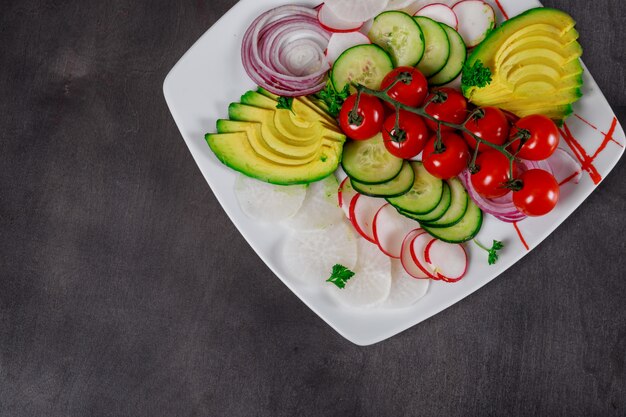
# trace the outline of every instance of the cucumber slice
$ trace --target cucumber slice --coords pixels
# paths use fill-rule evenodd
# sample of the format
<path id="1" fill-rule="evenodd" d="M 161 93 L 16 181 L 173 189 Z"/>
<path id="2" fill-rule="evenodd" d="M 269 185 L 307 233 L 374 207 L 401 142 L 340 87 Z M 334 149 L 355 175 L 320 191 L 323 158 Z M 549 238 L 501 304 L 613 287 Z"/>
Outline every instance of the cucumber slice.
<path id="1" fill-rule="evenodd" d="M 381 47 L 390 54 L 393 61 L 394 66 L 415 66 L 423 56 L 425 48 L 424 37 L 420 27 L 410 14 L 398 11 L 389 11 L 379 14 L 374 20 L 368 35 L 371 41 Z"/>
<path id="2" fill-rule="evenodd" d="M 400 213 L 419 222 L 432 222 L 442 217 L 448 209 L 451 203 L 451 194 L 450 187 L 447 182 L 443 182 L 443 192 L 442 197 L 438 205 L 431 211 L 425 214 L 421 215 L 414 214 L 404 211 L 400 211 Z"/>
<path id="3" fill-rule="evenodd" d="M 392 197 L 399 196 L 407 192 L 411 188 L 414 181 L 414 173 L 409 161 L 404 161 L 402 168 L 398 175 L 389 181 L 379 184 L 367 184 L 361 183 L 354 179 L 351 179 L 352 187 L 358 192 L 373 197 Z"/>
<path id="4" fill-rule="evenodd" d="M 393 64 L 390 56 L 380 47 L 376 45 L 368 44 L 355 46 L 346 50 L 337 58 L 331 72 L 331 81 L 336 91 L 342 91 L 346 84 L 359 83 L 371 89 L 380 89 L 381 84 L 386 74 L 390 72 L 393 68 Z M 351 92 L 355 91 L 354 87 L 351 87 Z"/>
<path id="5" fill-rule="evenodd" d="M 449 227 L 459 222 L 464 215 L 468 207 L 469 197 L 467 192 L 460 180 L 457 178 L 453 178 L 447 181 L 451 191 L 451 201 L 450 206 L 443 216 L 437 220 L 430 222 L 424 222 L 420 223 L 433 228 L 438 228 Z"/>
<path id="6" fill-rule="evenodd" d="M 350 178 L 364 184 L 380 184 L 385 183 L 395 178 L 401 171 L 403 164 L 403 160 L 394 156 L 388 152 L 384 144 L 382 134 L 378 134 L 369 140 L 351 141 L 344 145 L 342 164 L 343 169 Z"/>
<path id="7" fill-rule="evenodd" d="M 427 17 L 419 16 L 414 17 L 414 18 L 422 30 L 425 41 L 425 50 L 422 58 L 417 65 L 417 69 L 421 71 L 425 77 L 429 77 L 440 71 L 447 63 L 450 53 L 450 42 L 444 28 L 437 22 Z"/>
<path id="8" fill-rule="evenodd" d="M 413 184 L 410 190 L 404 194 L 398 197 L 388 198 L 387 201 L 399 210 L 415 214 L 424 214 L 430 212 L 438 205 L 442 198 L 443 194 L 443 181 L 435 177 L 428 173 L 421 162 L 413 161 L 411 163 L 415 176 Z"/>
<path id="9" fill-rule="evenodd" d="M 443 85 L 453 80 L 461 73 L 467 57 L 467 48 L 462 38 L 459 33 L 449 26 L 440 23 L 441 26 L 445 31 L 450 43 L 450 51 L 448 59 L 445 66 L 438 72 L 429 78 L 428 81 L 430 85 Z"/>
<path id="10" fill-rule="evenodd" d="M 434 237 L 443 241 L 450 243 L 462 243 L 472 239 L 477 235 L 482 225 L 483 218 L 483 214 L 479 207 L 470 199 L 468 207 L 464 215 L 458 223 L 450 227 L 442 228 L 433 228 L 423 225 L 420 226 Z"/>

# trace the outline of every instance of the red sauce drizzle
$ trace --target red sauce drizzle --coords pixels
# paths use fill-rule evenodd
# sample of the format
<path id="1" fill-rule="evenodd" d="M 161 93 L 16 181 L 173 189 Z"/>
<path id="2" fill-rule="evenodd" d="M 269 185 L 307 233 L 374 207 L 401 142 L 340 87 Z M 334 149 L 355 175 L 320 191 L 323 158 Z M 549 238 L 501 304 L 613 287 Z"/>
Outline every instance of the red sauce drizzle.
<path id="1" fill-rule="evenodd" d="M 497 6 L 501 12 L 503 16 L 507 21 L 509 18 L 507 14 L 504 9 L 499 0 L 495 0 L 495 2 Z"/>
<path id="2" fill-rule="evenodd" d="M 576 117 L 591 127 L 595 130 L 597 130 L 597 127 L 589 122 L 579 115 L 577 114 L 575 114 L 575 118 Z"/>
<path id="3" fill-rule="evenodd" d="M 529 251 L 529 247 L 522 234 L 517 224 L 517 222 L 513 222 L 513 225 L 518 235 L 521 242 L 527 251 Z"/>
<path id="4" fill-rule="evenodd" d="M 559 186 L 561 186 L 567 183 L 576 177 L 579 173 L 579 171 L 572 173 L 571 175 L 562 180 L 559 184 Z"/>

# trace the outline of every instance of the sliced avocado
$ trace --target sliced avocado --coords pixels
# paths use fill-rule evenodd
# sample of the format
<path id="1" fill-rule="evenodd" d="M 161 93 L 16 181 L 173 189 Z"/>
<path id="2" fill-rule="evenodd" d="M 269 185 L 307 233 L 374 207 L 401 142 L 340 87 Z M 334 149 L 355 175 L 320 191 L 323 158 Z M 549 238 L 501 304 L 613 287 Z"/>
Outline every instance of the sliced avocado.
<path id="1" fill-rule="evenodd" d="M 322 179 L 335 171 L 341 158 L 341 146 L 330 148 L 326 146 L 321 147 L 317 158 L 303 165 L 293 166 L 282 165 L 264 158 L 255 152 L 249 142 L 247 133 L 243 132 L 235 132 L 237 133 L 207 134 L 205 138 L 209 146 L 219 160 L 227 166 L 248 176 L 264 181 L 280 185 L 305 184 Z"/>

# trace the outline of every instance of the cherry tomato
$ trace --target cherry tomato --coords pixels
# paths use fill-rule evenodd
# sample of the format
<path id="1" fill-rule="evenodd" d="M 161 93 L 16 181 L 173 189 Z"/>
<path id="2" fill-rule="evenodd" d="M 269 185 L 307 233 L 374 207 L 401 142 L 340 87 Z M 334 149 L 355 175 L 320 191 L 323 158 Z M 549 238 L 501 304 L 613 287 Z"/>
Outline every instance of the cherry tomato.
<path id="1" fill-rule="evenodd" d="M 539 216 L 544 215 L 551 211 L 557 204 L 559 197 L 559 186 L 553 175 L 544 170 L 538 169 L 532 169 L 520 174 L 519 179 L 522 184 L 522 188 L 518 191 L 513 191 L 513 202 L 519 210 L 529 216 Z"/>
<path id="2" fill-rule="evenodd" d="M 422 118 L 418 115 L 404 110 L 400 110 L 399 115 L 399 124 L 400 132 L 394 131 L 396 119 L 395 115 L 388 116 L 383 125 L 383 129 L 382 133 L 386 149 L 392 154 L 398 158 L 409 159 L 418 155 L 423 149 L 428 138 L 428 130 Z"/>
<path id="3" fill-rule="evenodd" d="M 553 121 L 545 116 L 536 114 L 524 117 L 519 120 L 513 125 L 510 135 L 510 140 L 519 135 L 521 130 L 527 130 L 530 135 L 517 154 L 518 157 L 529 160 L 544 160 L 551 156 L 558 147 L 559 139 L 559 132 L 557 127 Z M 512 152 L 517 152 L 519 145 L 519 140 L 510 145 Z"/>
<path id="4" fill-rule="evenodd" d="M 401 66 L 394 69 L 386 75 L 381 84 L 381 89 L 384 89 L 391 85 L 398 77 L 402 73 L 411 75 L 411 81 L 399 81 L 388 91 L 387 95 L 399 102 L 408 106 L 415 107 L 419 106 L 423 103 L 428 92 L 428 84 L 426 79 L 420 71 L 412 67 Z"/>
<path id="5" fill-rule="evenodd" d="M 339 124 L 344 133 L 350 138 L 356 140 L 364 140 L 372 137 L 381 131 L 382 126 L 384 119 L 384 109 L 379 99 L 375 97 L 362 93 L 356 111 L 356 116 L 352 113 L 356 100 L 357 94 L 351 94 L 344 102 L 340 111 L 339 118 Z"/>
<path id="6" fill-rule="evenodd" d="M 464 121 L 467 115 L 467 102 L 464 96 L 459 92 L 451 88 L 445 87 L 433 91 L 427 98 L 428 102 L 437 92 L 441 92 L 441 101 L 436 99 L 428 104 L 425 109 L 426 113 L 434 117 L 435 119 L 451 123 L 460 124 Z M 426 123 L 429 128 L 436 131 L 437 127 L 437 123 L 427 118 Z M 450 131 L 455 129 L 442 125 L 441 130 Z"/>
<path id="7" fill-rule="evenodd" d="M 503 186 L 511 179 L 510 172 L 510 163 L 508 158 L 504 154 L 494 149 L 479 154 L 476 160 L 477 172 L 471 175 L 471 183 L 475 190 L 482 196 L 488 198 L 497 198 L 505 195 L 511 190 Z M 516 167 L 514 164 L 514 175 L 516 175 Z"/>
<path id="8" fill-rule="evenodd" d="M 443 179 L 449 179 L 461 173 L 466 167 L 470 156 L 467 145 L 463 139 L 457 134 L 450 132 L 442 132 L 442 142 L 444 149 L 441 153 L 435 153 L 435 143 L 437 136 L 433 135 L 426 144 L 423 151 L 422 159 L 424 166 L 429 173 L 434 176 Z"/>
<path id="9" fill-rule="evenodd" d="M 497 145 L 503 145 L 506 141 L 509 135 L 509 124 L 506 116 L 501 110 L 495 107 L 484 107 L 475 111 L 465 125 L 466 128 L 475 135 L 484 140 Z M 477 140 L 469 134 L 464 131 L 463 135 L 470 148 L 475 149 Z M 479 146 L 479 151 L 482 152 L 492 148 L 482 142 Z"/>

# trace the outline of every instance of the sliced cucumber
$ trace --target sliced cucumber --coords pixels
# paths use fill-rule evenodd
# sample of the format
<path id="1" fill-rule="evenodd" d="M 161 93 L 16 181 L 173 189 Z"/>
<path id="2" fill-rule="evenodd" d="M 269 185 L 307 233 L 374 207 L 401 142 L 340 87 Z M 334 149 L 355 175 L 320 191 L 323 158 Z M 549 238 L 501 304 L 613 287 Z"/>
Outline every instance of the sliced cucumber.
<path id="1" fill-rule="evenodd" d="M 421 215 L 413 214 L 408 212 L 400 211 L 400 213 L 419 222 L 431 222 L 437 220 L 443 216 L 448 209 L 451 203 L 451 194 L 450 187 L 445 181 L 443 184 L 443 192 L 442 197 L 438 205 L 431 211 L 425 214 Z"/>
<path id="2" fill-rule="evenodd" d="M 395 178 L 401 171 L 403 164 L 403 159 L 394 156 L 388 152 L 384 144 L 382 134 L 379 133 L 371 139 L 356 141 L 350 141 L 344 145 L 342 166 L 347 175 L 360 183 L 367 184 L 380 184 L 385 183 Z"/>
<path id="3" fill-rule="evenodd" d="M 429 77 L 438 72 L 446 65 L 450 54 L 450 42 L 444 28 L 437 22 L 427 17 L 421 16 L 413 17 L 420 27 L 424 36 L 425 44 L 425 49 L 424 53 L 416 68 L 421 71 L 425 77 Z"/>
<path id="4" fill-rule="evenodd" d="M 379 14 L 374 20 L 368 35 L 371 41 L 381 47 L 390 54 L 395 66 L 415 66 L 421 59 L 425 49 L 424 37 L 420 28 L 416 21 L 409 14 L 399 11 L 390 11 Z"/>
<path id="5" fill-rule="evenodd" d="M 411 163 L 415 176 L 413 184 L 409 191 L 398 197 L 388 198 L 387 201 L 399 210 L 415 214 L 424 214 L 430 212 L 438 205 L 442 198 L 443 192 L 443 181 L 435 177 L 428 173 L 421 162 L 413 161 Z"/>
<path id="6" fill-rule="evenodd" d="M 468 207 L 464 215 L 458 223 L 450 227 L 442 228 L 432 228 L 428 226 L 421 225 L 426 231 L 434 237 L 446 242 L 453 243 L 461 243 L 473 239 L 478 233 L 482 225 L 483 218 L 483 214 L 479 207 L 470 199 Z"/>
<path id="7" fill-rule="evenodd" d="M 414 181 L 414 172 L 409 162 L 405 160 L 398 175 L 389 181 L 379 184 L 367 184 L 361 183 L 354 179 L 350 180 L 353 188 L 359 193 L 374 197 L 392 197 L 399 196 L 407 192 L 411 188 Z"/>
<path id="8" fill-rule="evenodd" d="M 331 72 L 331 81 L 336 91 L 342 91 L 346 84 L 359 83 L 371 89 L 379 89 L 386 74 L 393 70 L 393 65 L 390 55 L 377 45 L 368 44 L 355 46 L 344 51 L 336 60 Z M 356 90 L 351 86 L 352 91 Z"/>
<path id="9" fill-rule="evenodd" d="M 453 80 L 461 73 L 467 57 L 467 48 L 460 34 L 452 28 L 444 24 L 440 24 L 445 31 L 450 43 L 450 53 L 445 66 L 438 72 L 428 79 L 429 84 L 434 85 L 443 85 Z"/>
<path id="10" fill-rule="evenodd" d="M 443 216 L 436 220 L 431 222 L 423 222 L 423 224 L 433 228 L 438 228 L 449 227 L 459 222 L 464 215 L 468 207 L 468 203 L 470 199 L 466 190 L 461 182 L 458 178 L 453 178 L 447 181 L 451 191 L 451 202 L 449 207 L 446 211 Z"/>

